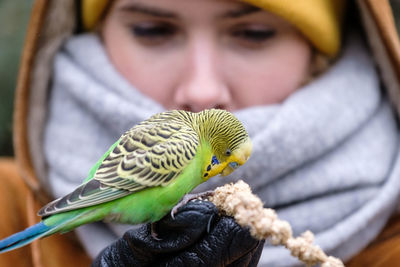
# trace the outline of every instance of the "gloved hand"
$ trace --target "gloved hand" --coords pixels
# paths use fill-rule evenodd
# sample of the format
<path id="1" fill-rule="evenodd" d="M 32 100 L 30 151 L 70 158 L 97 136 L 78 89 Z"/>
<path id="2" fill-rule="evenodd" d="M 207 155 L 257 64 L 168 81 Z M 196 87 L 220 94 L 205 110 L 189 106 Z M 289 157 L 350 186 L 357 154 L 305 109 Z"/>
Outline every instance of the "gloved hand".
<path id="1" fill-rule="evenodd" d="M 217 208 L 211 202 L 195 200 L 190 202 L 179 209 L 173 220 L 169 214 L 157 223 L 155 229 L 158 240 L 151 235 L 151 225 L 147 224 L 135 230 L 127 231 L 124 236 L 103 250 L 93 262 L 91 266 L 209 266 L 256 266 L 262 251 L 264 241 L 258 241 L 252 238 L 248 230 L 241 227 L 231 217 L 219 216 Z"/>

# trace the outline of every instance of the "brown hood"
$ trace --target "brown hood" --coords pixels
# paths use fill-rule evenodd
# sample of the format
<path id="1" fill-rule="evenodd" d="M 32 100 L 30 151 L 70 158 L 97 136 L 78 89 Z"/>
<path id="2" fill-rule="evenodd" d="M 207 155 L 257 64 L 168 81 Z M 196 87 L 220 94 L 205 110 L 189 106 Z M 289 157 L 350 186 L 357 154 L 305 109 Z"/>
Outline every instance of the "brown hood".
<path id="1" fill-rule="evenodd" d="M 79 9 L 79 0 L 59 0 L 55 1 L 45 0 L 37 0 L 34 5 L 25 42 L 17 85 L 14 119 L 14 145 L 17 162 L 22 176 L 30 188 L 42 201 L 47 202 L 50 191 L 48 187 L 46 165 L 43 155 L 43 142 L 42 138 L 46 114 L 48 90 L 51 74 L 52 59 L 64 41 L 77 30 L 79 23 L 78 17 Z M 400 115 L 400 45 L 399 38 L 395 25 L 391 7 L 388 0 L 358 0 L 357 4 L 369 43 L 381 74 L 382 80 L 389 92 L 390 98 Z"/>
<path id="2" fill-rule="evenodd" d="M 62 44 L 76 29 L 78 8 L 76 0 L 61 0 L 57 1 L 43 0 L 36 0 L 33 6 L 22 56 L 17 85 L 15 99 L 14 124 L 13 134 L 15 155 L 18 166 L 22 176 L 26 183 L 37 196 L 37 197 L 45 202 L 49 201 L 49 191 L 48 184 L 46 180 L 46 166 L 43 154 L 43 131 L 46 115 L 48 89 L 51 76 L 51 69 L 53 57 Z"/>

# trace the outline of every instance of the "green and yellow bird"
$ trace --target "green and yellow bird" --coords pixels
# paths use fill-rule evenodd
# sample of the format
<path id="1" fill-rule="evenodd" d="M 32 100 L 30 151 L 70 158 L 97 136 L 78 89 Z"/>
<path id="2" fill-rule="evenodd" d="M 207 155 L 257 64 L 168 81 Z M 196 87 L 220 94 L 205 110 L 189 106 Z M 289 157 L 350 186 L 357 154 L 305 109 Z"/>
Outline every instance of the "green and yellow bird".
<path id="1" fill-rule="evenodd" d="M 229 174 L 247 161 L 251 153 L 252 146 L 249 136 L 241 122 L 229 112 L 222 110 L 212 109 L 202 111 L 198 113 L 176 110 L 157 114 L 135 126 L 120 137 L 91 169 L 88 176 L 81 185 L 71 193 L 44 206 L 37 214 L 43 217 L 41 222 L 22 231 L 0 241 L 0 253 L 20 247 L 29 243 L 38 238 L 48 236 L 57 232 L 65 233 L 81 225 L 101 220 L 130 224 L 136 224 L 148 222 L 155 222 L 160 219 L 176 206 L 183 197 L 198 185 L 219 174 L 224 176 Z"/>

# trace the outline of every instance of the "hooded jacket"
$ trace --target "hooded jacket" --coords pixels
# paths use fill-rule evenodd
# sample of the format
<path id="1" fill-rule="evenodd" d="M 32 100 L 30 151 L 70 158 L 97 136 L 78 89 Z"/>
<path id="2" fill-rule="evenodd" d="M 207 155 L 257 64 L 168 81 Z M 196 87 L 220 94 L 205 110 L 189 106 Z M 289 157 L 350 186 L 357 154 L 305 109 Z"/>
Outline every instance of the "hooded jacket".
<path id="1" fill-rule="evenodd" d="M 81 27 L 79 16 L 79 1 L 69 0 L 54 1 L 44 0 L 37 0 L 34 4 L 22 55 L 15 100 L 14 123 L 14 147 L 16 156 L 15 160 L 2 160 L 0 166 L 1 180 L 4 185 L 0 189 L 0 208 L 7 217 L 1 222 L 0 232 L 2 237 L 23 229 L 39 220 L 35 212 L 43 205 L 52 199 L 46 175 L 46 164 L 43 154 L 43 131 L 47 112 L 47 100 L 52 74 L 51 69 L 53 57 L 67 38 L 78 31 Z M 382 82 L 385 86 L 395 109 L 400 115 L 400 41 L 395 25 L 395 21 L 389 1 L 383 0 L 358 0 L 357 6 L 368 43 L 380 73 Z M 65 264 L 80 266 L 89 266 L 90 260 L 81 247 L 73 233 L 63 235 L 57 235 L 37 241 L 28 246 L 6 254 L 0 255 L 0 266 L 61 266 Z M 380 236 L 368 247 L 346 265 L 349 266 L 393 266 L 400 261 L 400 236 L 395 234 L 400 225 L 400 218 L 393 217 Z"/>

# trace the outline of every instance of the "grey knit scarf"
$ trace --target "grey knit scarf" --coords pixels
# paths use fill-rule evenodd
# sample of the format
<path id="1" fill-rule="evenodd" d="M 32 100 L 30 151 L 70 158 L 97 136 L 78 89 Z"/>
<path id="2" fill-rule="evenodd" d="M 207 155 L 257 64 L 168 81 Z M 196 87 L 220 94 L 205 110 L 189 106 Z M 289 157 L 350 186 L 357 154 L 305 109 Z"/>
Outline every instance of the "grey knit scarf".
<path id="1" fill-rule="evenodd" d="M 306 230 L 312 230 L 316 236 L 315 242 L 326 252 L 346 260 L 359 251 L 378 234 L 395 208 L 400 189 L 399 134 L 394 116 L 387 100 L 380 90 L 380 85 L 372 60 L 357 37 L 347 39 L 342 55 L 328 71 L 290 96 L 281 105 L 259 106 L 237 111 L 236 115 L 243 121 L 253 140 L 254 151 L 249 162 L 228 178 L 215 177 L 199 187 L 197 191 L 208 189 L 241 178 L 251 185 L 255 193 L 263 199 L 265 206 L 276 209 L 280 217 L 290 222 L 296 236 Z M 163 107 L 139 92 L 120 76 L 110 63 L 98 37 L 92 33 L 71 38 L 55 58 L 53 83 L 50 97 L 48 119 L 45 131 L 45 154 L 49 169 L 48 180 L 56 198 L 68 193 L 81 183 L 94 163 L 123 132 L 153 114 L 162 111 Z M 98 223 L 78 228 L 78 234 L 89 253 L 93 256 L 123 233 L 127 227 Z M 291 266 L 300 264 L 283 248 L 266 245 L 259 266 Z"/>

